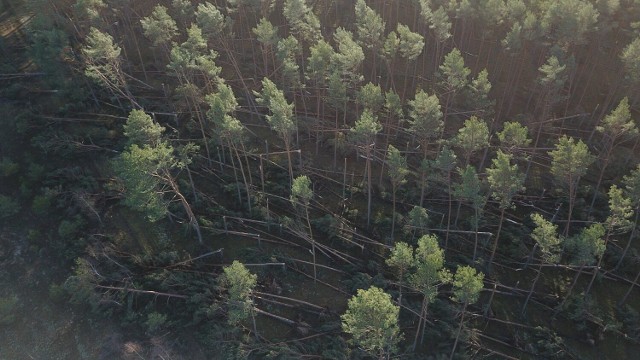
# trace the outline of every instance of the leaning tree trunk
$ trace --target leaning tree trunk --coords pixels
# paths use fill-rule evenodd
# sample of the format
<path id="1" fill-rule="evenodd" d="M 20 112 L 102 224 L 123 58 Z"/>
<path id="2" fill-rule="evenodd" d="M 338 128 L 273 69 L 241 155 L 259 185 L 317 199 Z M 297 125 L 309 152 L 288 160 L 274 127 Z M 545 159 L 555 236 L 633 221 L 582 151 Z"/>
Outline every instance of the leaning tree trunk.
<path id="1" fill-rule="evenodd" d="M 632 230 L 627 244 L 619 260 L 614 269 L 614 271 L 618 270 L 622 263 L 629 249 L 632 242 L 635 237 L 636 231 L 638 225 L 638 221 L 640 216 L 640 207 L 636 207 L 635 212 L 637 213 L 636 214 Z"/>
<path id="2" fill-rule="evenodd" d="M 539 268 L 538 267 L 538 272 L 534 280 L 533 281 L 531 288 L 524 303 L 521 313 L 524 316 L 526 312 L 526 308 L 531 297 L 535 289 L 537 283 L 541 275 L 543 266 L 543 262 L 541 262 Z"/>
<path id="3" fill-rule="evenodd" d="M 503 225 L 504 215 L 506 208 L 502 208 L 499 222 L 499 226 L 498 230 L 496 234 L 496 238 L 493 246 L 491 255 L 488 264 L 490 267 L 492 263 L 496 252 L 498 243 Z"/>
<path id="4" fill-rule="evenodd" d="M 457 332 L 452 351 L 449 358 L 450 360 L 453 359 L 457 345 L 461 332 L 465 315 L 466 311 L 467 303 L 465 303 L 462 310 L 462 314 L 459 326 Z"/>
<path id="5" fill-rule="evenodd" d="M 165 172 L 165 177 L 170 186 L 174 193 L 178 198 L 182 205 L 189 219 L 189 223 L 196 232 L 198 240 L 201 245 L 203 241 L 200 228 L 196 218 L 187 200 L 180 191 L 177 184 L 168 172 Z"/>

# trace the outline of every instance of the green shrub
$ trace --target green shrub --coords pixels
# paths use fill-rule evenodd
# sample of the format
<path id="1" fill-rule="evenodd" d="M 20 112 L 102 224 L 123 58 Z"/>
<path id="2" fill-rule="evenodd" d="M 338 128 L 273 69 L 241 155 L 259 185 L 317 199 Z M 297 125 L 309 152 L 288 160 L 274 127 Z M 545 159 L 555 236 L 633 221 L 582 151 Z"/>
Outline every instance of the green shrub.
<path id="1" fill-rule="evenodd" d="M 0 325 L 8 325 L 13 323 L 16 319 L 16 313 L 18 309 L 18 297 L 15 295 L 0 298 Z"/>
<path id="2" fill-rule="evenodd" d="M 14 215 L 19 212 L 20 208 L 19 203 L 10 197 L 4 195 L 0 195 L 0 220 L 10 217 Z"/>
<path id="3" fill-rule="evenodd" d="M 167 317 L 165 314 L 161 314 L 156 312 L 151 312 L 153 313 L 148 314 L 145 324 L 147 328 L 148 333 L 152 334 L 162 329 L 166 325 L 167 321 Z"/>
<path id="4" fill-rule="evenodd" d="M 12 175 L 13 175 L 19 171 L 19 165 L 10 159 L 6 157 L 3 157 L 0 161 L 0 177 L 8 177 Z"/>

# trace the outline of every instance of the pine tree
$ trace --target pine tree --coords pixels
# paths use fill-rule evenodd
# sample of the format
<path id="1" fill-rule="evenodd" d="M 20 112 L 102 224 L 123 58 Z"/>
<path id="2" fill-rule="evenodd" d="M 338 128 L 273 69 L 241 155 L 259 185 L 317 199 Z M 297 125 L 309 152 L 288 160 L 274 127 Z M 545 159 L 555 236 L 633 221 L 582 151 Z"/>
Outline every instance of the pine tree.
<path id="1" fill-rule="evenodd" d="M 621 266 L 624 259 L 637 232 L 638 222 L 640 218 L 640 164 L 638 167 L 632 171 L 629 175 L 625 175 L 623 179 L 624 189 L 624 193 L 630 200 L 635 214 L 635 218 L 631 229 L 631 233 L 628 241 L 615 268 L 616 270 Z"/>
<path id="2" fill-rule="evenodd" d="M 371 162 L 373 153 L 375 146 L 375 136 L 383 129 L 377 118 L 370 110 L 365 109 L 360 118 L 356 122 L 354 127 L 350 131 L 354 143 L 360 148 L 364 149 L 366 159 L 367 179 L 367 194 L 368 199 L 367 206 L 367 226 L 370 225 L 372 197 L 371 190 L 372 186 L 371 179 Z"/>
<path id="3" fill-rule="evenodd" d="M 409 172 L 406 159 L 397 148 L 390 144 L 389 143 L 387 151 L 387 159 L 386 159 L 389 177 L 392 187 L 392 219 L 391 240 L 393 243 L 395 230 L 396 216 L 396 194 L 398 187 L 406 182 L 406 177 Z"/>
<path id="4" fill-rule="evenodd" d="M 490 258 L 488 263 L 490 267 L 494 258 L 501 232 L 504 218 L 505 210 L 513 206 L 512 199 L 517 193 L 525 190 L 524 186 L 524 175 L 520 172 L 517 164 L 511 164 L 512 160 L 512 156 L 504 153 L 499 149 L 496 156 L 493 160 L 491 168 L 487 168 L 487 178 L 492 192 L 491 197 L 498 202 L 499 208 L 501 211 L 498 229 Z"/>
<path id="5" fill-rule="evenodd" d="M 436 95 L 430 95 L 420 89 L 415 95 L 414 100 L 409 101 L 410 110 L 409 111 L 410 122 L 409 130 L 413 136 L 417 137 L 423 152 L 423 159 L 427 159 L 427 152 L 429 143 L 440 138 L 444 127 L 443 115 L 439 101 Z"/>
<path id="6" fill-rule="evenodd" d="M 382 90 L 379 85 L 375 85 L 370 82 L 360 88 L 357 94 L 357 100 L 364 108 L 369 110 L 373 113 L 378 113 L 384 104 L 385 98 L 383 94 Z"/>
<path id="7" fill-rule="evenodd" d="M 453 359 L 464 321 L 467 305 L 475 303 L 479 299 L 480 292 L 483 288 L 484 273 L 479 273 L 474 269 L 468 266 L 459 266 L 453 277 L 453 293 L 452 300 L 463 304 L 460 323 L 450 357 L 450 360 Z"/>
<path id="8" fill-rule="evenodd" d="M 605 222 L 606 231 L 603 245 L 605 250 L 608 244 L 609 239 L 613 232 L 625 232 L 630 229 L 632 223 L 630 219 L 633 215 L 631 200 L 623 196 L 623 190 L 612 184 L 608 193 L 609 197 L 609 215 Z M 594 268 L 593 275 L 590 282 L 585 291 L 585 296 L 588 295 L 599 271 L 602 262 L 603 256 L 600 256 L 597 263 L 596 267 Z"/>
<path id="9" fill-rule="evenodd" d="M 473 261 L 475 262 L 477 253 L 478 243 L 478 230 L 480 218 L 480 214 L 486 201 L 486 196 L 482 194 L 482 184 L 474 167 L 468 164 L 464 169 L 458 169 L 461 179 L 460 183 L 456 184 L 453 191 L 456 197 L 463 201 L 470 203 L 474 211 L 473 224 L 474 226 L 475 240 L 473 252 Z M 456 223 L 458 217 L 456 215 Z"/>
<path id="10" fill-rule="evenodd" d="M 464 121 L 464 126 L 459 131 L 454 140 L 455 144 L 463 150 L 465 160 L 464 165 L 469 165 L 472 154 L 484 148 L 488 147 L 489 143 L 489 130 L 487 124 L 482 120 L 474 116 Z"/>
<path id="11" fill-rule="evenodd" d="M 605 228 L 602 224 L 596 223 L 582 230 L 580 234 L 567 239 L 567 248 L 572 255 L 572 263 L 579 266 L 578 270 L 563 301 L 559 304 L 556 310 L 556 314 L 563 309 L 564 305 L 571 295 L 576 284 L 585 266 L 593 264 L 603 255 L 606 248 L 604 242 L 603 238 L 606 232 Z"/>
<path id="12" fill-rule="evenodd" d="M 254 305 L 252 297 L 257 283 L 257 275 L 253 274 L 239 261 L 234 261 L 232 264 L 223 268 L 224 273 L 220 279 L 221 284 L 227 289 L 228 305 L 229 306 L 227 311 L 228 321 L 229 325 L 236 325 L 250 317 L 252 318 L 254 330 L 256 330 L 255 325 Z"/>
<path id="13" fill-rule="evenodd" d="M 403 338 L 398 325 L 399 307 L 393 304 L 389 295 L 379 288 L 373 286 L 367 290 L 359 289 L 356 295 L 349 300 L 346 312 L 341 317 L 343 331 L 351 335 L 350 342 L 371 356 L 381 359 L 387 359 L 397 351 L 397 344 Z"/>
<path id="14" fill-rule="evenodd" d="M 112 36 L 97 29 L 92 26 L 85 40 L 85 44 L 81 50 L 85 64 L 85 75 L 89 78 L 107 89 L 116 96 L 129 100 L 133 108 L 140 108 L 129 90 L 125 74 L 122 68 L 121 48 L 115 44 Z"/>
<path id="15" fill-rule="evenodd" d="M 448 245 L 449 232 L 451 223 L 452 207 L 452 188 L 451 173 L 456 168 L 457 158 L 454 152 L 445 145 L 438 154 L 433 164 L 433 167 L 440 171 L 444 175 L 443 177 L 447 185 L 448 206 L 447 219 L 447 227 L 445 237 L 445 249 L 447 249 Z"/>
<path id="16" fill-rule="evenodd" d="M 444 268 L 444 251 L 438 246 L 438 238 L 433 235 L 424 235 L 418 241 L 418 246 L 415 252 L 415 269 L 414 273 L 410 275 L 409 282 L 411 286 L 420 292 L 423 297 L 419 320 L 413 345 L 413 350 L 415 351 L 419 334 L 422 334 L 420 343 L 423 344 L 428 305 L 436 299 L 438 292 L 438 287 L 451 281 L 451 275 L 448 270 Z"/>
<path id="17" fill-rule="evenodd" d="M 527 305 L 534 291 L 542 271 L 543 264 L 555 264 L 560 260 L 562 239 L 558 235 L 557 230 L 557 226 L 545 219 L 539 213 L 533 213 L 531 218 L 536 226 L 532 232 L 531 237 L 535 242 L 533 253 L 537 249 L 539 249 L 541 254 L 540 266 L 539 267 L 536 276 L 533 281 L 529 292 L 522 308 L 522 313 L 524 316 Z"/>
<path id="18" fill-rule="evenodd" d="M 629 107 L 628 98 L 624 97 L 615 110 L 603 119 L 600 124 L 595 129 L 603 135 L 603 148 L 600 153 L 601 157 L 601 170 L 594 189 L 594 193 L 588 213 L 590 214 L 593 207 L 602 181 L 606 170 L 612 157 L 611 156 L 614 150 L 620 143 L 638 136 L 638 129 L 631 115 Z"/>
<path id="19" fill-rule="evenodd" d="M 157 221 L 167 213 L 168 201 L 163 197 L 166 192 L 172 193 L 178 200 L 187 214 L 190 226 L 196 231 L 199 242 L 203 243 L 199 225 L 190 205 L 180 190 L 173 172 L 184 168 L 187 165 L 176 156 L 174 148 L 164 140 L 154 144 L 137 144 L 132 141 L 148 141 L 148 134 L 157 134 L 163 132 L 158 125 L 150 125 L 154 130 L 148 131 L 149 127 L 141 127 L 136 125 L 142 116 L 138 113 L 134 113 L 127 124 L 126 131 L 132 137 L 128 140 L 132 143 L 116 160 L 114 164 L 117 174 L 123 182 L 126 193 L 124 204 L 142 212 L 152 221 Z"/>
<path id="20" fill-rule="evenodd" d="M 268 107 L 272 114 L 266 116 L 267 121 L 272 129 L 277 133 L 284 143 L 287 156 L 290 181 L 293 182 L 293 173 L 291 155 L 291 145 L 292 137 L 295 132 L 297 127 L 293 121 L 293 104 L 288 103 L 282 91 L 278 89 L 276 85 L 267 78 L 262 79 L 263 88 L 261 93 L 256 94 L 258 103 Z"/>
<path id="21" fill-rule="evenodd" d="M 292 183 L 290 200 L 299 213 L 303 211 L 306 222 L 309 240 L 312 246 L 313 265 L 314 281 L 317 279 L 316 260 L 316 250 L 315 239 L 313 236 L 308 209 L 309 209 L 310 202 L 313 196 L 313 192 L 310 179 L 306 175 L 302 175 L 295 178 Z"/>
<path id="22" fill-rule="evenodd" d="M 334 60 L 340 71 L 340 75 L 347 80 L 347 83 L 352 86 L 361 81 L 363 77 L 360 73 L 360 68 L 365 57 L 363 50 L 353 39 L 353 34 L 341 27 L 336 29 L 334 35 L 334 39 L 337 45 L 337 51 L 334 57 Z"/>
<path id="23" fill-rule="evenodd" d="M 143 30 L 144 35 L 151 40 L 153 46 L 162 46 L 168 51 L 167 46 L 178 33 L 177 25 L 176 23 L 167 12 L 167 8 L 161 5 L 156 5 L 151 15 L 140 20 Z"/>
<path id="24" fill-rule="evenodd" d="M 357 37 L 362 46 L 370 51 L 372 59 L 372 78 L 375 78 L 377 57 L 383 46 L 384 40 L 385 23 L 380 15 L 376 13 L 373 9 L 366 5 L 365 0 L 357 0 L 355 7 Z"/>
<path id="25" fill-rule="evenodd" d="M 402 289 L 405 278 L 409 270 L 414 264 L 414 251 L 411 246 L 404 242 L 397 242 L 391 250 L 391 253 L 385 263 L 395 271 L 395 275 L 398 280 L 398 287 L 399 291 L 398 300 L 398 304 L 402 306 Z"/>
<path id="26" fill-rule="evenodd" d="M 532 140 L 528 136 L 528 128 L 518 122 L 505 122 L 503 125 L 503 130 L 497 134 L 500 143 L 501 149 L 505 152 L 516 156 L 523 151 L 523 149 L 529 146 Z"/>
<path id="27" fill-rule="evenodd" d="M 308 6 L 305 0 L 284 0 L 283 14 L 287 20 L 292 30 L 299 38 L 303 39 L 308 43 L 313 44 L 323 38 L 320 29 L 320 22 L 318 18 Z"/>
<path id="28" fill-rule="evenodd" d="M 265 18 L 261 18 L 260 22 L 251 30 L 257 39 L 260 44 L 263 57 L 264 77 L 269 75 L 268 59 L 270 54 L 273 59 L 273 50 L 275 46 L 279 43 L 280 39 L 278 35 L 277 28 L 275 28 L 269 20 Z"/>
<path id="29" fill-rule="evenodd" d="M 441 78 L 440 85 L 445 93 L 447 94 L 445 105 L 445 110 L 444 119 L 446 122 L 449 107 L 454 98 L 454 96 L 466 87 L 468 83 L 467 79 L 470 74 L 470 69 L 466 67 L 461 52 L 455 47 L 450 53 L 445 56 L 443 63 L 439 68 Z"/>
<path id="30" fill-rule="evenodd" d="M 472 80 L 468 88 L 467 101 L 467 106 L 481 116 L 488 119 L 493 117 L 494 111 L 495 101 L 489 98 L 489 93 L 492 89 L 492 85 L 488 78 L 488 73 L 486 69 L 484 69 Z"/>
<path id="31" fill-rule="evenodd" d="M 208 39 L 217 40 L 221 34 L 229 25 L 229 21 L 215 5 L 208 2 L 198 4 L 195 14 L 197 23 L 202 32 Z"/>
<path id="32" fill-rule="evenodd" d="M 594 160 L 587 147 L 581 140 L 577 140 L 563 135 L 558 141 L 554 150 L 548 153 L 552 157 L 551 166 L 551 172 L 558 182 L 568 189 L 569 205 L 567 222 L 563 235 L 568 236 L 578 183 L 580 178 L 585 175 L 589 166 Z"/>

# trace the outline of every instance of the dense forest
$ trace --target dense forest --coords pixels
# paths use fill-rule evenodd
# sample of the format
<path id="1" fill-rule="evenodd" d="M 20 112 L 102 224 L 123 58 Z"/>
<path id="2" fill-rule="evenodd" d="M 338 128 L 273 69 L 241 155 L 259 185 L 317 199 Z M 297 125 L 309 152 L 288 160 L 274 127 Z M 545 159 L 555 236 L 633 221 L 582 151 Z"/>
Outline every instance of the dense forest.
<path id="1" fill-rule="evenodd" d="M 0 9 L 0 358 L 10 359 L 500 359 L 632 359 L 640 352 L 640 135 L 640 0 L 1 0 Z"/>

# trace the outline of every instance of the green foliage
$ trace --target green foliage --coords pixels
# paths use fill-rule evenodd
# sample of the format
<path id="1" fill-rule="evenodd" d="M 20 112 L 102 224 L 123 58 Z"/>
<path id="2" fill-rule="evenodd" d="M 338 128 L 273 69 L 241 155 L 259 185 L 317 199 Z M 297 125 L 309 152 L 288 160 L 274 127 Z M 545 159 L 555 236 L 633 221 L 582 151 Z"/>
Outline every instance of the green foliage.
<path id="1" fill-rule="evenodd" d="M 429 23 L 429 28 L 433 31 L 438 42 L 443 42 L 450 38 L 453 35 L 451 33 L 452 23 L 444 7 L 440 6 L 434 11 L 431 11 L 430 7 L 424 2 L 426 1 L 421 1 L 421 14 L 424 19 Z"/>
<path id="2" fill-rule="evenodd" d="M 94 291 L 96 280 L 96 273 L 87 259 L 77 258 L 74 274 L 68 278 L 63 285 L 64 288 L 70 296 L 70 302 L 76 304 L 90 304 L 95 311 L 99 303 L 99 296 Z"/>
<path id="3" fill-rule="evenodd" d="M 387 38 L 385 39 L 382 52 L 384 56 L 387 63 L 391 63 L 395 58 L 397 54 L 399 46 L 399 39 L 395 31 L 391 31 L 387 36 Z"/>
<path id="4" fill-rule="evenodd" d="M 609 207 L 610 213 L 606 220 L 606 223 L 609 231 L 615 229 L 619 231 L 626 231 L 630 229 L 632 225 L 630 219 L 633 215 L 633 212 L 631 204 L 631 199 L 624 197 L 622 189 L 618 188 L 615 184 L 610 187 L 608 194 L 609 198 Z"/>
<path id="5" fill-rule="evenodd" d="M 77 0 L 73 7 L 76 12 L 80 14 L 80 16 L 85 18 L 92 22 L 97 23 L 101 18 L 101 11 L 108 6 L 101 0 Z"/>
<path id="6" fill-rule="evenodd" d="M 577 140 L 563 135 L 558 141 L 554 150 L 548 153 L 552 157 L 551 166 L 551 173 L 559 182 L 573 188 L 577 183 L 580 177 L 585 175 L 590 164 L 595 160 L 594 156 L 590 153 L 588 147 L 581 140 Z"/>
<path id="7" fill-rule="evenodd" d="M 9 177 L 15 174 L 19 171 L 20 167 L 19 164 L 13 161 L 8 157 L 3 156 L 1 160 L 0 161 L 0 177 Z"/>
<path id="8" fill-rule="evenodd" d="M 9 296 L 4 296 L 0 298 L 0 325 L 3 326 L 10 325 L 16 321 L 16 313 L 19 308 L 19 299 L 17 295 L 11 295 Z"/>
<path id="9" fill-rule="evenodd" d="M 560 260 L 561 250 L 560 246 L 563 240 L 558 235 L 557 230 L 557 226 L 545 219 L 539 213 L 532 213 L 531 218 L 536 226 L 531 235 L 532 239 L 536 242 L 542 254 L 542 259 L 547 263 L 556 263 Z"/>
<path id="10" fill-rule="evenodd" d="M 408 26 L 398 23 L 397 28 L 398 39 L 398 43 L 397 47 L 399 52 L 401 56 L 409 61 L 413 61 L 421 54 L 425 44 L 422 35 L 415 33 L 410 30 Z"/>
<path id="11" fill-rule="evenodd" d="M 429 95 L 420 89 L 415 95 L 414 100 L 409 101 L 410 111 L 409 109 L 410 124 L 409 131 L 415 136 L 419 138 L 424 147 L 429 142 L 440 138 L 444 126 L 443 117 L 439 101 L 436 95 Z"/>
<path id="12" fill-rule="evenodd" d="M 350 131 L 352 137 L 355 143 L 362 146 L 367 147 L 373 144 L 376 135 L 382 130 L 382 126 L 379 122 L 377 116 L 372 113 L 369 109 L 365 109 L 358 120 L 356 122 L 354 127 Z"/>
<path id="13" fill-rule="evenodd" d="M 489 130 L 486 122 L 473 116 L 465 121 L 463 126 L 459 131 L 454 140 L 455 144 L 461 148 L 465 154 L 466 162 L 468 163 L 470 158 L 473 153 L 486 147 L 489 145 Z"/>
<path id="14" fill-rule="evenodd" d="M 390 267 L 395 270 L 396 276 L 401 282 L 403 281 L 408 269 L 413 266 L 414 262 L 413 252 L 413 248 L 405 242 L 397 242 L 391 250 L 391 254 L 389 256 L 386 260 L 386 264 Z"/>
<path id="15" fill-rule="evenodd" d="M 313 193 L 310 179 L 306 175 L 302 175 L 295 178 L 292 184 L 290 200 L 294 205 L 299 204 L 305 207 L 308 207 L 311 199 L 313 197 Z"/>
<path id="16" fill-rule="evenodd" d="M 144 35 L 151 40 L 154 46 L 160 46 L 169 44 L 174 37 L 178 34 L 177 24 L 176 23 L 167 12 L 167 8 L 161 5 L 156 5 L 150 16 L 140 20 L 143 30 Z"/>
<path id="17" fill-rule="evenodd" d="M 393 304 L 389 295 L 379 288 L 373 286 L 367 290 L 359 289 L 356 295 L 349 300 L 347 310 L 341 317 L 343 331 L 351 335 L 350 342 L 372 356 L 383 358 L 396 352 L 398 343 L 402 338 L 398 324 L 399 307 Z"/>
<path id="18" fill-rule="evenodd" d="M 362 49 L 353 39 L 353 34 L 341 27 L 336 29 L 334 35 L 334 39 L 337 45 L 338 50 L 335 55 L 334 59 L 339 67 L 342 76 L 351 79 L 352 82 L 360 81 L 362 77 L 359 73 L 359 69 L 365 57 Z"/>
<path id="19" fill-rule="evenodd" d="M 447 174 L 449 173 L 456 167 L 457 157 L 453 151 L 449 147 L 445 145 L 438 154 L 434 162 L 433 163 L 433 167 L 441 171 L 442 173 Z"/>
<path id="20" fill-rule="evenodd" d="M 387 151 L 387 158 L 388 172 L 390 179 L 392 183 L 396 188 L 400 185 L 406 182 L 406 177 L 409 172 L 406 158 L 402 155 L 398 149 L 389 143 Z"/>
<path id="21" fill-rule="evenodd" d="M 257 275 L 251 273 L 243 264 L 235 260 L 232 264 L 223 268 L 224 274 L 221 278 L 221 283 L 223 287 L 227 289 L 229 306 L 228 313 L 228 322 L 233 325 L 245 320 L 250 314 L 252 310 L 253 304 L 251 297 L 257 283 Z"/>
<path id="22" fill-rule="evenodd" d="M 362 104 L 365 108 L 370 110 L 374 114 L 379 112 L 384 103 L 385 98 L 379 85 L 375 85 L 370 82 L 360 88 L 357 94 L 357 98 L 360 104 Z"/>
<path id="23" fill-rule="evenodd" d="M 146 328 L 148 333 L 152 334 L 157 333 L 165 327 L 167 323 L 167 315 L 156 312 L 148 313 L 145 323 Z"/>
<path id="24" fill-rule="evenodd" d="M 519 170 L 517 164 L 511 165 L 512 156 L 504 153 L 498 149 L 497 156 L 492 161 L 492 166 L 487 169 L 487 178 L 491 188 L 493 198 L 498 201 L 500 209 L 505 209 L 512 206 L 512 199 L 515 194 L 525 190 L 524 185 L 524 175 Z"/>
<path id="25" fill-rule="evenodd" d="M 252 30 L 258 41 L 264 46 L 271 47 L 277 44 L 280 40 L 277 29 L 272 24 L 267 18 L 261 18 L 259 22 Z"/>
<path id="26" fill-rule="evenodd" d="M 626 77 L 633 83 L 640 82 L 640 37 L 636 37 L 635 39 L 624 48 L 620 56 L 624 66 L 626 73 Z"/>
<path id="27" fill-rule="evenodd" d="M 402 102 L 402 100 L 398 94 L 394 90 L 390 90 L 385 93 L 385 106 L 384 104 L 386 110 L 389 115 L 396 118 L 400 121 L 404 119 L 404 112 Z"/>
<path id="28" fill-rule="evenodd" d="M 637 208 L 640 204 L 640 164 L 628 175 L 624 176 L 623 181 L 625 193 L 627 197 L 631 200 L 633 206 Z"/>
<path id="29" fill-rule="evenodd" d="M 329 76 L 328 83 L 328 91 L 329 95 L 328 98 L 329 104 L 331 104 L 333 108 L 338 109 L 343 107 L 348 99 L 347 90 L 347 85 L 342 79 L 340 71 L 332 71 Z"/>
<path id="30" fill-rule="evenodd" d="M 503 130 L 497 134 L 498 138 L 503 149 L 509 153 L 514 153 L 514 151 L 529 146 L 532 140 L 528 136 L 528 128 L 522 125 L 518 122 L 514 121 L 515 122 L 505 122 L 503 126 Z"/>
<path id="31" fill-rule="evenodd" d="M 493 114 L 493 107 L 496 102 L 489 98 L 489 93 L 492 89 L 492 85 L 488 78 L 488 71 L 484 68 L 472 81 L 469 87 L 468 102 L 468 106 L 472 109 L 481 111 L 483 116 L 486 118 L 490 118 Z"/>
<path id="32" fill-rule="evenodd" d="M 589 31 L 593 30 L 598 19 L 599 13 L 589 1 L 579 0 L 562 0 L 558 1 L 550 2 L 541 21 L 542 28 L 549 32 L 560 43 L 565 46 L 582 44 L 586 41 L 585 36 Z"/>
<path id="33" fill-rule="evenodd" d="M 605 248 L 605 244 L 603 238 L 606 232 L 605 228 L 602 224 L 596 223 L 582 230 L 580 234 L 572 237 L 567 240 L 567 249 L 573 254 L 572 259 L 572 263 L 579 265 L 590 265 L 596 262 L 597 259 L 604 254 Z"/>
<path id="34" fill-rule="evenodd" d="M 429 217 L 428 213 L 426 209 L 418 206 L 414 206 L 409 212 L 405 218 L 406 222 L 404 229 L 405 233 L 410 233 L 418 229 L 422 231 L 427 228 L 429 221 Z"/>
<path id="35" fill-rule="evenodd" d="M 311 79 L 319 83 L 325 83 L 329 74 L 331 67 L 330 63 L 335 54 L 333 47 L 328 43 L 322 39 L 310 47 L 310 55 L 307 61 L 307 73 Z"/>
<path id="36" fill-rule="evenodd" d="M 283 13 L 294 33 L 305 40 L 310 43 L 314 43 L 323 38 L 320 30 L 320 22 L 317 16 L 313 12 L 311 8 L 307 5 L 306 0 L 284 0 Z"/>
<path id="37" fill-rule="evenodd" d="M 459 183 L 456 183 L 453 188 L 454 194 L 457 197 L 472 204 L 473 208 L 479 210 L 484 204 L 486 198 L 482 193 L 482 183 L 479 178 L 475 168 L 468 164 L 464 169 L 458 169 L 461 178 Z"/>
<path id="38" fill-rule="evenodd" d="M 128 145 L 135 144 L 142 146 L 146 145 L 155 146 L 161 142 L 162 134 L 165 130 L 165 128 L 154 122 L 152 118 L 142 110 L 132 110 L 130 113 L 124 126 L 124 134 L 128 139 Z"/>
<path id="39" fill-rule="evenodd" d="M 257 102 L 267 106 L 271 112 L 271 115 L 266 116 L 267 121 L 273 130 L 287 143 L 289 142 L 291 137 L 295 130 L 296 126 L 293 120 L 293 111 L 294 105 L 287 102 L 283 92 L 270 80 L 266 77 L 262 81 L 263 88 L 262 93 L 258 94 Z"/>
<path id="40" fill-rule="evenodd" d="M 624 97 L 616 108 L 610 114 L 606 116 L 596 128 L 597 131 L 604 134 L 608 138 L 609 146 L 615 146 L 618 139 L 627 139 L 638 135 L 638 129 L 634 121 L 631 117 L 628 100 L 628 98 Z"/>
<path id="41" fill-rule="evenodd" d="M 61 221 L 58 227 L 58 234 L 60 238 L 64 241 L 69 241 L 78 236 L 83 227 L 86 225 L 84 221 L 81 216 L 77 216 L 71 220 L 66 219 Z"/>
<path id="42" fill-rule="evenodd" d="M 195 14 L 197 23 L 200 28 L 201 28 L 203 33 L 210 39 L 219 39 L 219 36 L 229 24 L 229 22 L 216 6 L 208 2 L 198 4 Z"/>
<path id="43" fill-rule="evenodd" d="M 114 165 L 116 172 L 123 182 L 126 190 L 124 201 L 125 205 L 144 213 L 150 221 L 157 221 L 166 214 L 168 204 L 163 198 L 163 182 L 161 178 L 172 169 L 183 165 L 174 158 L 173 147 L 163 142 L 154 147 L 146 145 L 141 147 L 136 144 L 132 145 L 117 158 Z"/>
<path id="44" fill-rule="evenodd" d="M 92 26 L 85 40 L 85 45 L 82 49 L 82 53 L 86 61 L 85 75 L 100 84 L 107 87 L 112 83 L 120 84 L 120 64 L 121 60 L 120 56 L 121 52 L 121 48 L 115 44 L 112 36 L 97 29 Z"/>
<path id="45" fill-rule="evenodd" d="M 456 271 L 453 277 L 453 293 L 452 300 L 466 304 L 470 304 L 474 303 L 478 300 L 480 293 L 483 288 L 483 284 L 484 274 L 475 270 L 475 269 L 469 266 L 459 266 Z"/>
<path id="46" fill-rule="evenodd" d="M 385 23 L 380 15 L 375 12 L 371 7 L 367 6 L 365 0 L 357 0 L 355 7 L 355 12 L 357 33 L 359 41 L 368 49 L 378 49 L 382 47 L 385 28 Z"/>
<path id="47" fill-rule="evenodd" d="M 16 214 L 20 211 L 20 206 L 17 200 L 5 195 L 0 194 L 0 220 L 4 220 L 11 217 Z"/>
<path id="48" fill-rule="evenodd" d="M 467 78 L 471 72 L 469 68 L 465 67 L 464 60 L 460 51 L 456 47 L 452 51 L 445 56 L 443 63 L 439 68 L 441 73 L 442 78 L 441 85 L 448 91 L 456 92 L 461 90 L 466 87 L 468 82 Z"/>
<path id="49" fill-rule="evenodd" d="M 444 268 L 444 250 L 439 247 L 438 242 L 438 238 L 434 235 L 424 235 L 418 241 L 418 246 L 415 252 L 415 262 L 416 270 L 409 276 L 409 281 L 412 287 L 416 289 L 424 296 L 427 303 L 433 302 L 437 295 L 438 286 L 451 281 L 451 275 L 448 270 Z"/>
<path id="50" fill-rule="evenodd" d="M 556 56 L 550 56 L 545 64 L 544 64 L 539 68 L 540 76 L 538 82 L 543 86 L 553 91 L 559 89 L 564 83 L 567 79 L 567 76 L 565 72 L 566 68 L 566 65 L 560 63 L 560 62 Z"/>

